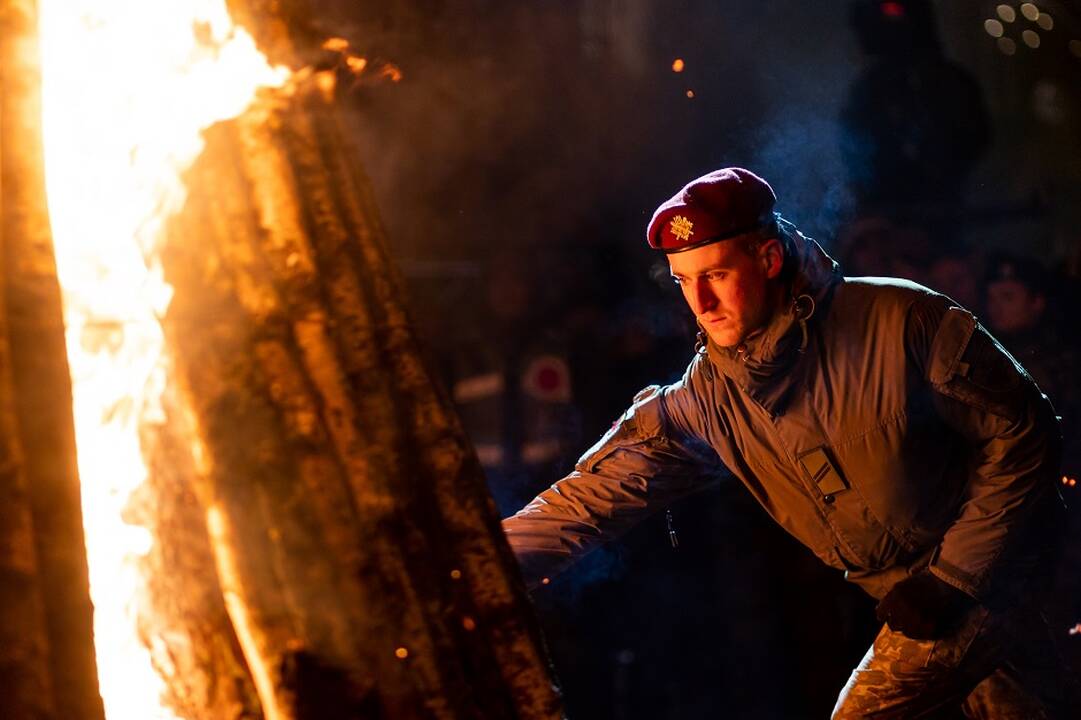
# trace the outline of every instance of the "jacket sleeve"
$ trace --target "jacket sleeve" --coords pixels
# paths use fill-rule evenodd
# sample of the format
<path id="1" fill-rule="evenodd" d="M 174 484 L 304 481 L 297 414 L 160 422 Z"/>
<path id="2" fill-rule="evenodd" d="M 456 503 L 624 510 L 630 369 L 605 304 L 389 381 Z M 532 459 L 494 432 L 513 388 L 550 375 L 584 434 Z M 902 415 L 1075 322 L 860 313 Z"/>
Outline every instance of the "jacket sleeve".
<path id="1" fill-rule="evenodd" d="M 924 356 L 924 374 L 931 386 L 938 415 L 971 446 L 971 460 L 958 514 L 941 541 L 929 568 L 936 576 L 977 599 L 985 599 L 1009 566 L 1009 559 L 1023 551 L 1027 539 L 1033 536 L 1041 509 L 1056 501 L 1061 438 L 1058 421 L 1049 402 L 1019 363 L 968 312 L 958 307 L 919 307 L 909 317 L 909 346 Z"/>
<path id="2" fill-rule="evenodd" d="M 595 547 L 621 534 L 653 512 L 686 495 L 711 485 L 724 471 L 716 454 L 692 429 L 695 404 L 685 380 L 665 387 L 651 386 L 639 393 L 631 406 L 601 439 L 576 462 L 576 469 L 502 523 L 528 586 L 534 587 Z"/>

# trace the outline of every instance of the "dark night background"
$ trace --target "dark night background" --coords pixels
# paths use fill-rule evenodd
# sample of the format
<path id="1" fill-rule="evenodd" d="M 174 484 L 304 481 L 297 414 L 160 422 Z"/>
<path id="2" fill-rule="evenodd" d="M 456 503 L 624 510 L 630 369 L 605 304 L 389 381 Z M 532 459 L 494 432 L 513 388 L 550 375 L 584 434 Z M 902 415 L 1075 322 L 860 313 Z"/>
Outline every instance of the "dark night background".
<path id="1" fill-rule="evenodd" d="M 993 281 L 1020 277 L 1028 291 L 1045 295 L 1048 309 L 1033 327 L 995 332 L 1035 375 L 1064 418 L 1069 447 L 1077 448 L 1074 303 L 1081 260 L 1081 9 L 1075 3 L 993 3 L 617 0 L 492 2 L 484 0 L 319 0 L 318 31 L 347 38 L 358 53 L 396 63 L 404 73 L 401 83 L 360 83 L 343 95 L 358 151 L 372 180 L 395 253 L 412 286 L 414 310 L 451 389 L 472 374 L 517 372 L 537 353 L 566 361 L 570 394 L 551 407 L 528 408 L 522 398 L 501 398 L 487 418 L 482 407 L 462 407 L 477 444 L 522 442 L 528 412 L 546 413 L 547 433 L 560 449 L 542 463 L 503 462 L 488 473 L 494 496 L 505 515 L 565 473 L 645 384 L 675 380 L 692 355 L 692 320 L 676 291 L 657 272 L 664 262 L 644 248 L 644 228 L 654 208 L 689 180 L 718 166 L 743 165 L 768 178 L 779 196 L 778 209 L 841 260 L 849 274 L 900 274 L 942 290 L 983 315 Z M 756 717 L 826 717 L 840 688 L 876 632 L 871 601 L 774 527 L 741 487 L 728 486 L 672 508 L 680 547 L 671 548 L 663 513 L 534 594 L 572 719 Z M 1066 633 L 1081 617 L 1077 580 L 1064 571 L 1053 620 L 1067 657 L 1081 657 L 1081 636 Z M 1067 484 L 1063 494 L 1081 505 L 1081 492 Z M 1077 476 L 1077 452 L 1073 449 L 1066 470 Z M 1078 553 L 1077 510 L 1070 553 Z"/>

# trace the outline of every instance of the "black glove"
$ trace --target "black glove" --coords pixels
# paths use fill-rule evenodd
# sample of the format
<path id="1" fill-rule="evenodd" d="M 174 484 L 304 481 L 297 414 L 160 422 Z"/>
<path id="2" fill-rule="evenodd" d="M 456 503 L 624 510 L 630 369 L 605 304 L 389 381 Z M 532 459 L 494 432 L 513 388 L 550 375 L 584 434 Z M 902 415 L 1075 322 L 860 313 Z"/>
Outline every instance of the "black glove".
<path id="1" fill-rule="evenodd" d="M 923 571 L 897 583 L 879 603 L 876 610 L 876 615 L 879 621 L 887 623 L 892 630 L 899 632 L 912 639 L 927 640 L 944 637 L 956 628 L 964 612 L 976 603 L 973 598 L 938 578 L 928 571 Z"/>

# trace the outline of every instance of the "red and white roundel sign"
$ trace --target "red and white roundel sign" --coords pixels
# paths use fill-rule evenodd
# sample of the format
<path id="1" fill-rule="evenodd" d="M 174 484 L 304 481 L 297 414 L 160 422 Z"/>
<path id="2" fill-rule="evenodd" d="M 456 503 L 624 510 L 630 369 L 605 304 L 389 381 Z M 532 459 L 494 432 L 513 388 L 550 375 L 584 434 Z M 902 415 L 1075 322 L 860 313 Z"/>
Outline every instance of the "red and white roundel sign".
<path id="1" fill-rule="evenodd" d="M 571 402 L 570 370 L 566 362 L 562 357 L 554 355 L 540 355 L 530 361 L 523 375 L 522 382 L 522 388 L 530 396 L 540 400 L 551 402 Z"/>

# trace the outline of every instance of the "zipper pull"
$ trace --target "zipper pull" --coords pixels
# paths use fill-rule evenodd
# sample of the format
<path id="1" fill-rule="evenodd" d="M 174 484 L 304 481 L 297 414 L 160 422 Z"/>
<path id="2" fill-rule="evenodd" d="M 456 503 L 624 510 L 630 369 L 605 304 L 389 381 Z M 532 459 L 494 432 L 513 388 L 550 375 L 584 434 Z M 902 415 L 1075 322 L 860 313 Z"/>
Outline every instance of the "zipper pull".
<path id="1" fill-rule="evenodd" d="M 673 515 L 671 510 L 669 507 L 666 511 L 667 528 L 670 541 L 672 548 L 675 549 L 679 547 L 679 541 L 674 526 Z"/>

